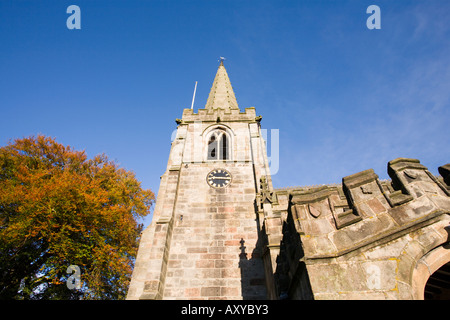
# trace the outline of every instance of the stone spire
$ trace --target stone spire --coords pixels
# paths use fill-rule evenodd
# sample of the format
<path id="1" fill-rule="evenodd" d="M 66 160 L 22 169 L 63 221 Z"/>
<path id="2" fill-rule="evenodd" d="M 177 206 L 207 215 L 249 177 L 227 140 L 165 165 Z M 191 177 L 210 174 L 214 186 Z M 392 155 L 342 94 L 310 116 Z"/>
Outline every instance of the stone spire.
<path id="1" fill-rule="evenodd" d="M 205 108 L 208 109 L 239 109 L 237 101 L 226 70 L 223 63 L 223 58 L 221 58 L 220 64 L 213 83 Z"/>

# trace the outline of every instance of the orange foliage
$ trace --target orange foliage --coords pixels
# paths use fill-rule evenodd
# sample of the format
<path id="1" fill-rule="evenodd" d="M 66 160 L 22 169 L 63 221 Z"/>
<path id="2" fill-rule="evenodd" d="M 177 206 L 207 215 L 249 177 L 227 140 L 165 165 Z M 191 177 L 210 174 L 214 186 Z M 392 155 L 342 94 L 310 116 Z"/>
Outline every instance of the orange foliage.
<path id="1" fill-rule="evenodd" d="M 0 274 L 7 274 L 7 279 L 0 279 L 0 297 L 33 298 L 68 298 L 119 299 L 125 297 L 142 227 L 137 221 L 148 214 L 155 195 L 149 190 L 142 189 L 133 172 L 122 169 L 102 154 L 88 160 L 84 151 L 77 151 L 59 144 L 52 138 L 40 135 L 36 137 L 18 139 L 0 149 Z M 69 265 L 78 265 L 81 269 L 82 289 L 76 292 L 65 288 L 66 270 Z"/>

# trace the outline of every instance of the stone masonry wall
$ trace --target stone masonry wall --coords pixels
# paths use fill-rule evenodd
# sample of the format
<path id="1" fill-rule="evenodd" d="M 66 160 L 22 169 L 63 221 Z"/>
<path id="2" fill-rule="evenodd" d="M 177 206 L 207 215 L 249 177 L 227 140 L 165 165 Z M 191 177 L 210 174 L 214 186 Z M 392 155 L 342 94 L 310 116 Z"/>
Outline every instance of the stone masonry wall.
<path id="1" fill-rule="evenodd" d="M 429 251 L 439 245 L 448 241 L 448 234 L 444 229 L 449 226 L 450 220 L 449 215 L 443 215 L 439 221 L 390 241 L 382 245 L 371 248 L 367 250 L 362 250 L 333 259 L 320 259 L 308 262 L 307 271 L 314 293 L 314 299 L 353 299 L 381 299 L 396 300 L 413 299 L 413 285 L 412 272 L 419 259 Z"/>
<path id="2" fill-rule="evenodd" d="M 242 163 L 225 164 L 219 163 L 209 163 L 207 164 L 191 164 L 181 169 L 175 216 L 164 291 L 164 299 L 246 299 L 265 299 L 264 273 L 260 250 L 257 245 L 258 239 L 258 227 L 254 208 L 255 192 L 252 163 Z M 210 188 L 205 179 L 208 173 L 215 168 L 225 168 L 233 175 L 232 183 L 226 188 Z"/>
<path id="3" fill-rule="evenodd" d="M 446 181 L 449 170 L 445 166 L 440 168 L 443 179 L 436 178 L 418 160 L 399 158 L 388 162 L 388 171 L 392 182 L 380 182 L 377 175 L 371 169 L 343 178 L 342 186 L 307 188 L 300 188 L 275 192 L 270 203 L 264 203 L 264 213 L 265 253 L 278 256 L 276 262 L 272 262 L 272 274 L 265 275 L 272 281 L 270 296 L 276 298 L 280 297 L 326 299 L 411 299 L 423 296 L 423 292 L 413 293 L 418 284 L 413 274 L 420 259 L 429 252 L 439 247 L 443 252 L 448 250 L 450 227 L 450 186 Z"/>
<path id="4" fill-rule="evenodd" d="M 254 208 L 259 186 L 256 182 L 263 175 L 269 175 L 268 184 L 271 185 L 264 140 L 261 135 L 259 125 L 260 117 L 255 117 L 255 108 L 248 108 L 242 113 L 237 110 L 225 111 L 219 109 L 213 112 L 200 109 L 197 115 L 190 110 L 185 110 L 182 119 L 177 119 L 178 126 L 177 133 L 172 145 L 166 172 L 162 176 L 152 223 L 143 233 L 128 293 L 127 299 L 265 299 L 267 295 L 264 269 L 261 251 L 259 216 Z M 230 138 L 231 160 L 208 160 L 206 156 L 208 133 L 218 128 L 226 131 Z M 205 179 L 212 169 L 226 169 L 232 174 L 232 182 L 226 188 L 211 188 Z"/>

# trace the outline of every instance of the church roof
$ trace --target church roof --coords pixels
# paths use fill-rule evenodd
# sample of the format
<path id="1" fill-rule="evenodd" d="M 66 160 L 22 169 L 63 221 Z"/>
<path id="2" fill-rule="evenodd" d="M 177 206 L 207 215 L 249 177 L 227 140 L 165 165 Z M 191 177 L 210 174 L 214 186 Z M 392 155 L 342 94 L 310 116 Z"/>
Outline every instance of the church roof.
<path id="1" fill-rule="evenodd" d="M 222 59 L 212 85 L 205 108 L 208 109 L 239 109 L 237 101 L 229 78 L 226 70 L 223 63 Z"/>

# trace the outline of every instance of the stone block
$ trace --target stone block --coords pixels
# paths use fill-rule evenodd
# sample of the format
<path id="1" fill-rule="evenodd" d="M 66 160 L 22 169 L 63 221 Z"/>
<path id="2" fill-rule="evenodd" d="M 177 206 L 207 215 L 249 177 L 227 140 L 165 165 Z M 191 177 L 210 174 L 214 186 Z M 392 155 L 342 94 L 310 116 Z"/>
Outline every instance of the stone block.
<path id="1" fill-rule="evenodd" d="M 292 204 L 296 205 L 307 204 L 317 202 L 325 199 L 329 197 L 331 193 L 331 191 L 328 186 L 323 186 L 321 187 L 303 190 L 295 190 L 291 193 L 292 197 L 291 200 Z"/>
<path id="2" fill-rule="evenodd" d="M 415 201 L 411 203 L 407 203 L 401 206 L 395 207 L 390 210 L 390 215 L 395 221 L 398 225 L 404 225 L 410 223 L 417 222 L 418 220 L 427 216 L 434 212 L 436 209 L 433 203 L 426 197 L 420 197 L 422 198 L 415 199 Z"/>
<path id="3" fill-rule="evenodd" d="M 202 288 L 201 289 L 201 293 L 199 294 L 203 297 L 216 297 L 221 295 L 221 288 L 219 287 L 204 287 Z"/>
<path id="4" fill-rule="evenodd" d="M 184 297 L 188 298 L 189 299 L 195 299 L 200 297 L 201 295 L 201 288 L 186 288 L 184 293 Z"/>
<path id="5" fill-rule="evenodd" d="M 343 228 L 350 225 L 362 220 L 362 217 L 354 212 L 352 209 L 349 209 L 339 213 L 337 212 L 333 212 L 333 216 L 336 224 L 336 228 L 339 229 Z"/>
<path id="6" fill-rule="evenodd" d="M 208 252 L 208 248 L 198 247 L 189 247 L 191 248 L 187 248 L 187 253 L 206 253 Z"/>
<path id="7" fill-rule="evenodd" d="M 366 184 L 370 183 L 378 179 L 378 175 L 375 174 L 373 169 L 369 169 L 364 171 L 344 177 L 342 180 L 343 186 L 348 190 L 359 187 Z"/>
<path id="8" fill-rule="evenodd" d="M 402 254 L 399 258 L 398 264 L 397 277 L 398 280 L 405 283 L 410 283 L 413 270 L 413 269 L 417 262 L 415 259 L 408 254 Z"/>
<path id="9" fill-rule="evenodd" d="M 195 267 L 198 268 L 213 268 L 215 267 L 215 263 L 214 260 L 197 260 L 195 263 Z"/>
<path id="10" fill-rule="evenodd" d="M 238 286 L 235 286 L 231 287 L 221 287 L 220 292 L 220 296 L 225 297 L 235 297 L 240 296 L 241 293 L 239 288 Z"/>
<path id="11" fill-rule="evenodd" d="M 307 267 L 308 273 L 310 280 L 311 285 L 314 295 L 326 293 L 338 293 L 338 274 L 336 269 L 337 265 L 319 264 L 315 265 L 311 265 Z"/>
<path id="12" fill-rule="evenodd" d="M 367 201 L 367 204 L 373 212 L 374 214 L 378 214 L 383 212 L 387 210 L 387 208 L 376 198 L 374 198 Z"/>
<path id="13" fill-rule="evenodd" d="M 235 260 L 215 260 L 214 265 L 215 268 L 229 268 L 236 267 L 237 265 L 237 261 Z"/>
<path id="14" fill-rule="evenodd" d="M 221 277 L 226 279 L 241 278 L 241 273 L 240 269 L 235 268 L 233 269 L 221 269 Z"/>
<path id="15" fill-rule="evenodd" d="M 210 278 L 216 279 L 220 278 L 222 273 L 221 270 L 222 269 L 200 269 L 198 270 L 198 274 L 201 278 L 205 279 Z"/>
<path id="16" fill-rule="evenodd" d="M 369 260 L 383 260 L 391 258 L 396 258 L 400 256 L 408 242 L 412 239 L 407 235 L 405 236 L 401 237 L 391 241 L 381 246 L 377 246 L 366 251 L 364 251 L 364 256 Z"/>
<path id="17" fill-rule="evenodd" d="M 316 235 L 328 234 L 335 231 L 335 229 L 328 219 L 313 219 L 315 220 L 310 220 L 302 221 L 302 229 L 305 234 Z M 280 231 L 282 230 L 278 229 L 276 229 Z"/>
<path id="18" fill-rule="evenodd" d="M 394 258 L 391 259 L 374 261 L 368 261 L 362 264 L 363 269 L 365 273 L 364 276 L 364 286 L 367 290 L 380 291 L 378 290 L 386 291 L 395 290 L 397 283 L 396 278 L 398 267 L 398 260 Z"/>
<path id="19" fill-rule="evenodd" d="M 413 295 L 413 291 L 411 286 L 409 284 L 399 281 L 397 282 L 398 292 L 398 299 L 401 300 L 410 300 L 414 299 Z"/>

